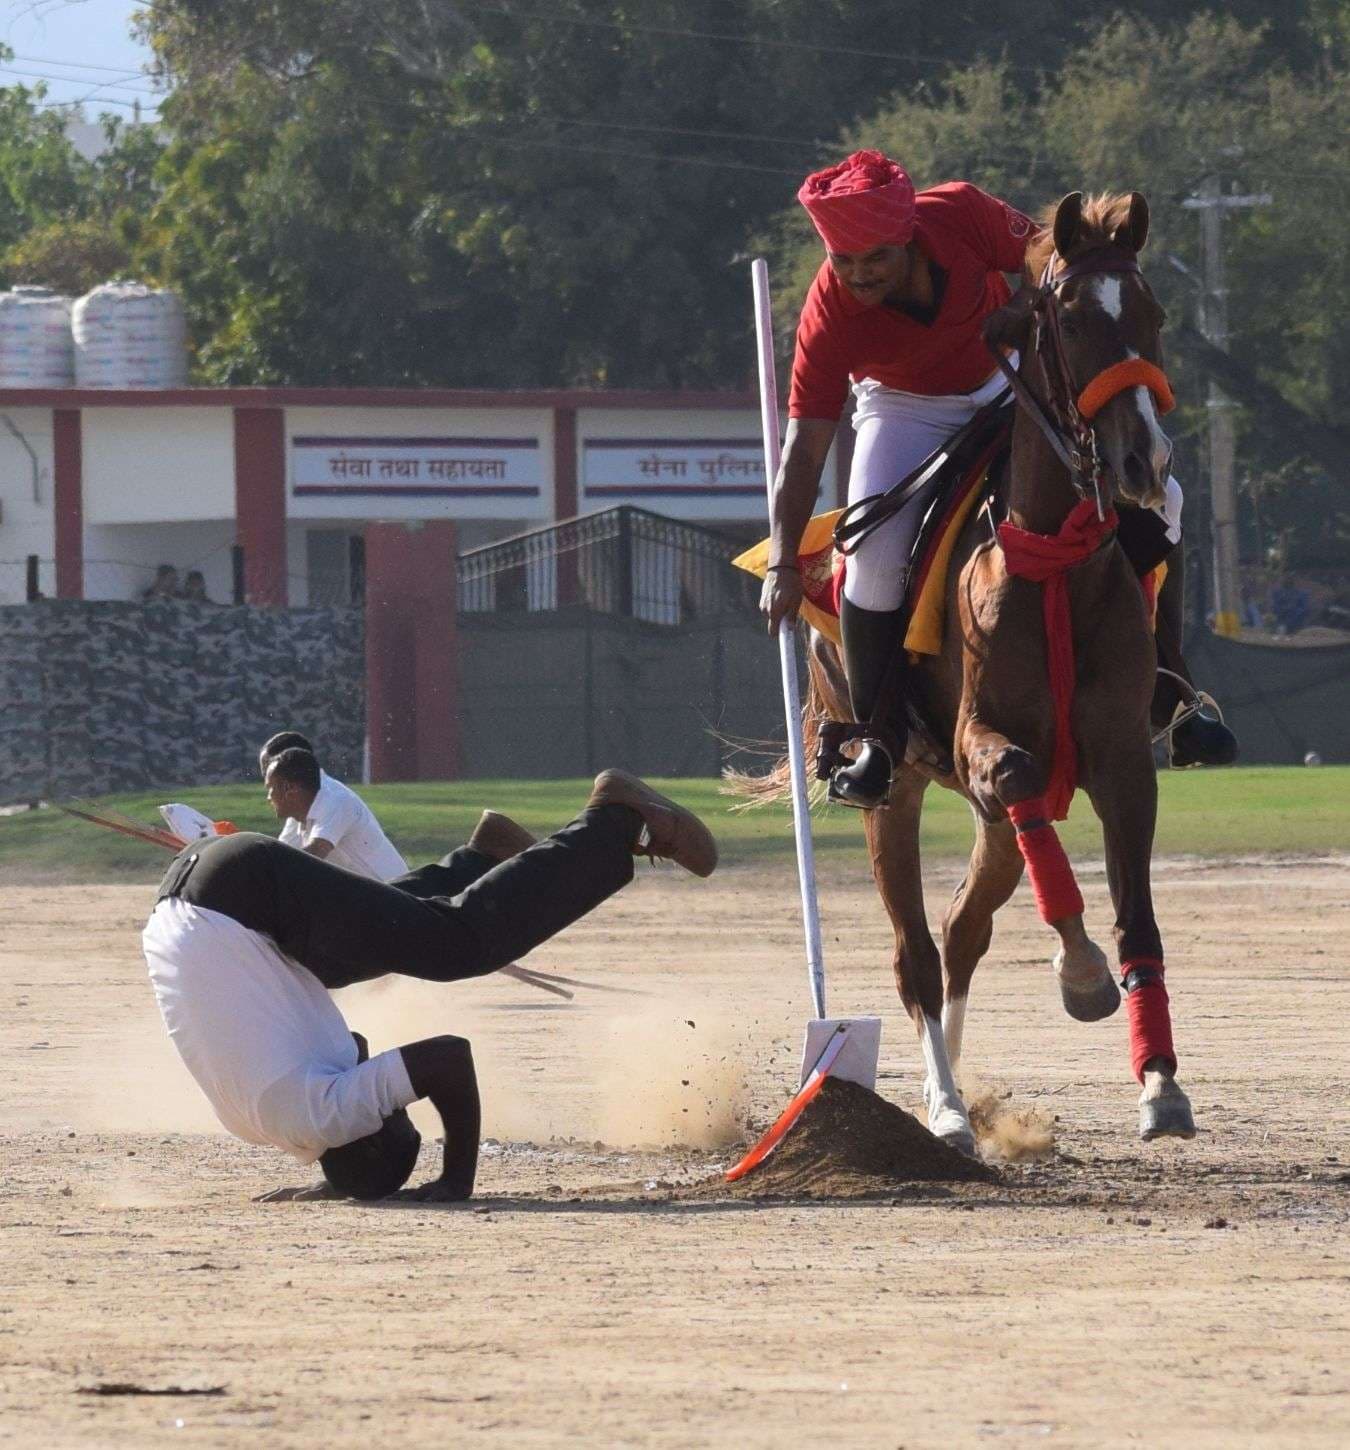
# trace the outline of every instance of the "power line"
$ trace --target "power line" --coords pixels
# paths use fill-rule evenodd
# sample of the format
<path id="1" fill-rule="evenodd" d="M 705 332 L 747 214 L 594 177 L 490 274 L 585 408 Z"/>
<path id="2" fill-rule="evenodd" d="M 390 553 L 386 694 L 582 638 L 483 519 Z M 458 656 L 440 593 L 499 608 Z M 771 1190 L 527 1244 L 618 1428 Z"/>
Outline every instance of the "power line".
<path id="1" fill-rule="evenodd" d="M 155 112 L 157 108 L 156 104 L 130 101 L 109 97 L 96 97 L 98 105 L 112 105 L 143 112 Z M 35 109 L 41 110 L 58 109 L 72 109 L 80 107 L 91 101 L 89 96 L 77 100 L 67 101 L 41 101 L 31 103 Z"/>
<path id="2" fill-rule="evenodd" d="M 0 65 L 0 73 L 47 81 L 55 81 L 67 84 L 88 84 L 91 78 L 76 76 L 65 76 Z M 134 91 L 147 95 L 162 95 L 163 93 L 147 86 L 139 86 L 129 81 L 113 81 L 97 82 L 97 89 L 114 88 Z"/>
<path id="3" fill-rule="evenodd" d="M 608 29 L 624 33 L 661 35 L 668 38 L 707 41 L 818 54 L 841 55 L 911 64 L 951 66 L 956 64 L 952 57 L 912 52 L 896 52 L 752 35 L 704 31 L 681 27 L 667 27 L 524 10 L 506 6 L 480 3 L 476 0 L 456 0 L 456 9 L 499 15 L 512 20 L 537 20 L 547 24 Z M 1041 75 L 1046 67 L 1005 63 L 1004 69 L 1028 75 Z M 175 12 L 158 0 L 139 0 L 141 10 Z"/>
<path id="4" fill-rule="evenodd" d="M 617 161 L 635 160 L 800 178 L 800 168 L 765 166 L 733 160 L 592 146 L 562 140 L 554 141 L 486 134 L 450 124 L 448 133 L 467 144 L 495 145 L 516 149 L 535 149 L 605 157 Z M 415 102 L 379 96 L 364 96 L 361 103 L 389 118 L 397 116 L 405 121 L 414 118 L 419 121 L 437 120 L 437 112 Z M 686 135 L 683 128 L 653 127 L 649 129 Z M 570 119 L 538 117 L 561 125 L 574 124 Z M 612 123 L 595 122 L 596 127 L 606 127 Z M 793 141 L 791 144 L 818 144 Z M 740 133 L 721 133 L 737 137 Z M 617 124 L 616 129 L 630 129 Z M 820 143 L 823 148 L 831 143 Z"/>
<path id="5" fill-rule="evenodd" d="M 101 71 L 128 76 L 144 76 L 146 72 L 144 67 L 132 68 L 113 67 L 92 63 L 67 61 L 55 58 L 11 53 L 14 59 L 36 64 L 55 65 L 68 69 Z"/>
<path id="6" fill-rule="evenodd" d="M 535 113 L 529 119 L 549 121 L 559 125 L 571 125 L 620 131 L 647 132 L 715 139 L 727 139 L 750 142 L 764 142 L 816 150 L 830 150 L 839 144 L 830 140 L 800 138 L 742 131 L 709 130 L 647 124 L 600 121 Z"/>
<path id="7" fill-rule="evenodd" d="M 569 143 L 537 141 L 493 136 L 476 136 L 469 139 L 475 144 L 496 145 L 520 149 L 537 149 L 604 156 L 617 161 L 640 160 L 677 165 L 689 165 L 798 178 L 799 170 L 763 166 L 733 161 L 721 161 L 707 158 L 573 145 Z"/>
<path id="8" fill-rule="evenodd" d="M 952 66 L 957 62 L 951 57 L 908 52 L 902 53 L 769 37 L 658 26 L 519 10 L 514 8 L 477 3 L 473 0 L 459 0 L 459 9 L 499 15 L 515 20 L 535 20 L 554 25 L 558 24 L 614 30 L 625 33 L 661 35 L 668 38 L 689 39 L 819 54 L 831 54 L 912 64 Z M 1038 75 L 1046 68 L 1003 62 L 1004 68 L 1020 73 Z"/>

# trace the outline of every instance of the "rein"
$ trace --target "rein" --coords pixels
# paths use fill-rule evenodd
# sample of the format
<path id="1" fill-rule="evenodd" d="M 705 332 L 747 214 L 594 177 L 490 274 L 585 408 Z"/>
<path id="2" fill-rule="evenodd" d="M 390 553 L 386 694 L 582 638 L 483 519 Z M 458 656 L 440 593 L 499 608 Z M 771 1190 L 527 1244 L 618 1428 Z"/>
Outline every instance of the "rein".
<path id="1" fill-rule="evenodd" d="M 1060 323 L 1058 290 L 1072 279 L 1107 273 L 1140 273 L 1134 253 L 1115 246 L 1098 248 L 1054 274 L 1058 254 L 1052 254 L 1032 302 L 1037 331 L 1026 352 L 1040 362 L 1049 395 L 1043 401 L 997 350 L 991 348 L 1016 397 L 1067 469 L 1080 501 L 1069 513 L 1056 535 L 1042 535 L 1002 522 L 995 531 L 1009 574 L 1040 585 L 1047 666 L 1054 720 L 1053 749 L 1045 794 L 1046 813 L 1052 822 L 1066 818 L 1077 785 L 1077 750 L 1072 731 L 1072 711 L 1077 673 L 1074 651 L 1068 573 L 1091 558 L 1114 533 L 1118 517 L 1103 499 L 1104 470 L 1097 451 L 1093 420 L 1109 400 L 1131 386 L 1148 386 L 1164 413 L 1174 406 L 1171 389 L 1161 369 L 1141 358 L 1126 359 L 1101 369 L 1081 390 L 1076 389 L 1067 362 Z"/>
<path id="2" fill-rule="evenodd" d="M 1112 398 L 1131 387 L 1145 386 L 1152 392 L 1162 414 L 1171 410 L 1175 401 L 1165 373 L 1144 358 L 1123 359 L 1099 371 L 1081 390 L 1075 388 L 1063 346 L 1058 293 L 1066 283 L 1086 275 L 1141 273 L 1135 254 L 1119 247 L 1103 247 L 1054 272 L 1058 254 L 1051 255 L 1031 303 L 1037 332 L 1027 352 L 1039 359 L 1047 381 L 1048 395 L 1043 401 L 1011 365 L 998 346 L 989 345 L 994 359 L 1017 399 L 1065 467 L 1078 494 L 1094 502 L 1099 522 L 1107 517 L 1102 488 L 1105 470 L 1098 454 L 1093 419 Z"/>

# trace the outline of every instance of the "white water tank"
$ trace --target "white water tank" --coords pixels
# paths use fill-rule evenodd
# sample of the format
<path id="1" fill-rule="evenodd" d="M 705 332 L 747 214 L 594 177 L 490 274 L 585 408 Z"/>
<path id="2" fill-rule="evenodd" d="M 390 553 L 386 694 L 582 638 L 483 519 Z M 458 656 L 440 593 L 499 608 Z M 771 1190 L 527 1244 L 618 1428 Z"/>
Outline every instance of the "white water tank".
<path id="1" fill-rule="evenodd" d="M 75 378 L 74 348 L 71 330 L 72 300 L 46 287 L 21 285 L 0 294 L 0 387 L 60 388 L 73 386 Z"/>
<path id="2" fill-rule="evenodd" d="M 74 303 L 73 322 L 76 386 L 83 388 L 151 389 L 185 387 L 187 380 L 186 320 L 181 300 L 175 293 L 132 282 L 114 281 L 99 286 Z"/>

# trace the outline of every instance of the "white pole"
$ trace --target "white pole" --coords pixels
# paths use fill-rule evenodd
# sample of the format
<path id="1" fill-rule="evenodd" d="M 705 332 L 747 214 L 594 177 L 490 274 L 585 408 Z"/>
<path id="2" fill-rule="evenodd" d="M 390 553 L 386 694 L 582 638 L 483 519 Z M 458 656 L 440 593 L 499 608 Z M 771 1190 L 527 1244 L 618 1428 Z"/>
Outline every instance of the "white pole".
<path id="1" fill-rule="evenodd" d="M 785 620 L 778 631 L 778 640 L 791 778 L 794 830 L 809 980 L 815 1016 L 825 1018 L 824 966 L 800 714 L 800 699 L 793 627 Z M 781 460 L 778 407 L 767 264 L 761 257 L 752 263 L 762 429 L 766 478 L 770 503 Z"/>

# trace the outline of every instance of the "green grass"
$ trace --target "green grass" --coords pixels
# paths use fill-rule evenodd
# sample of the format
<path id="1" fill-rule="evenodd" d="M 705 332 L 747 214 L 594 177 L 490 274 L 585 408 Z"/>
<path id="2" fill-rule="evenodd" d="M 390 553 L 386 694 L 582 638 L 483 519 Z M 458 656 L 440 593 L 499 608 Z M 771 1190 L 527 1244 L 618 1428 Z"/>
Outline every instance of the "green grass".
<path id="1" fill-rule="evenodd" d="M 1256 853 L 1320 853 L 1346 849 L 1350 839 L 1350 767 L 1257 767 L 1162 774 L 1157 853 L 1222 857 Z M 588 781 L 481 781 L 377 786 L 362 791 L 400 850 L 414 863 L 434 858 L 465 839 L 482 807 L 506 812 L 539 834 L 555 829 L 577 811 L 589 789 Z M 153 880 L 166 857 L 162 851 L 45 809 L 0 818 L 0 882 L 39 879 L 76 882 Z M 715 780 L 695 779 L 660 783 L 680 800 L 707 816 L 718 835 L 726 863 L 791 856 L 791 816 L 784 806 L 732 813 Z M 258 783 L 197 789 L 173 788 L 106 798 L 105 802 L 136 818 L 158 823 L 157 803 L 178 799 L 245 829 L 277 830 Z M 969 809 L 957 796 L 934 788 L 928 794 L 923 831 L 924 851 L 931 857 L 965 856 L 972 836 Z M 858 814 L 832 807 L 815 815 L 816 848 L 823 853 L 863 849 Z M 1063 833 L 1067 849 L 1082 857 L 1100 853 L 1100 834 L 1088 801 L 1080 795 Z"/>

